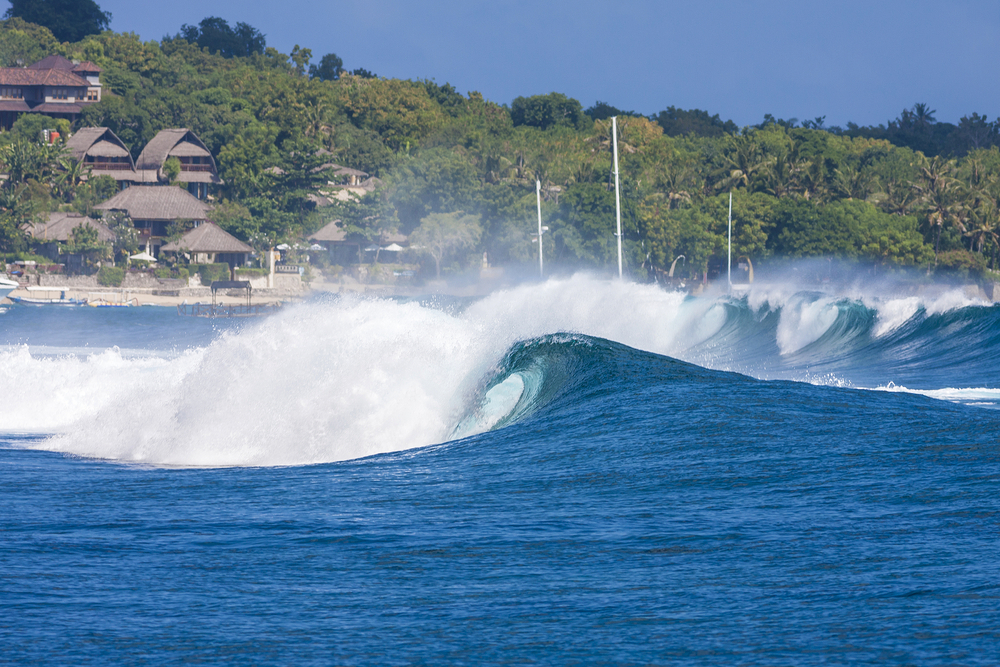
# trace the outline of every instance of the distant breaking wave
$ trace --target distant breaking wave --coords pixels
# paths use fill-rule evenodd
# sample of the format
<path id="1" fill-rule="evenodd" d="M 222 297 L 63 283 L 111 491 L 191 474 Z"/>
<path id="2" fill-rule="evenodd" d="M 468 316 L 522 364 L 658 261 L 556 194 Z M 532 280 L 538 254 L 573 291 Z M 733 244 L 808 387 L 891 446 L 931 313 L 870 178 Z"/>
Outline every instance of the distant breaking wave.
<path id="1" fill-rule="evenodd" d="M 344 460 L 428 445 L 508 426 L 554 406 L 570 409 L 597 388 L 613 397 L 615 382 L 644 377 L 648 354 L 627 355 L 628 348 L 765 380 L 781 379 L 850 387 L 910 391 L 934 398 L 995 407 L 1000 400 L 996 370 L 1000 359 L 1000 310 L 948 291 L 932 299 L 911 296 L 847 295 L 760 288 L 743 297 L 691 297 L 653 287 L 580 276 L 502 291 L 457 309 L 386 299 L 335 298 L 296 306 L 238 332 L 225 333 L 207 345 L 169 356 L 128 354 L 113 348 L 91 353 L 50 351 L 40 358 L 27 346 L 0 349 L 0 379 L 21 389 L 7 397 L 0 419 L 0 432 L 40 433 L 39 448 L 110 460 L 164 466 L 254 466 L 297 465 Z"/>

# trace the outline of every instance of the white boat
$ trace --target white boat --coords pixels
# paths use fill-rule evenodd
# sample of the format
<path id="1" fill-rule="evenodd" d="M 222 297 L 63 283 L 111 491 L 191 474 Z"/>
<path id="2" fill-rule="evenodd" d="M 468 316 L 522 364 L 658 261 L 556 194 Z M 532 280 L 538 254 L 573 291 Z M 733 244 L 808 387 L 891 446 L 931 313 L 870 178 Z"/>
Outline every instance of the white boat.
<path id="1" fill-rule="evenodd" d="M 7 297 L 16 304 L 32 306 L 79 306 L 86 305 L 87 299 L 73 299 L 67 298 L 67 288 L 63 287 L 48 287 L 30 286 L 26 288 L 32 296 L 26 297 Z M 48 295 L 57 294 L 60 296 L 33 296 L 37 293 L 42 293 Z"/>
<path id="2" fill-rule="evenodd" d="M 13 291 L 20 286 L 17 282 L 4 278 L 0 278 L 0 300 L 7 297 Z"/>
<path id="3" fill-rule="evenodd" d="M 103 308 L 112 307 L 124 307 L 139 306 L 137 298 L 129 298 L 124 291 L 119 292 L 89 292 L 86 302 L 86 306 Z"/>

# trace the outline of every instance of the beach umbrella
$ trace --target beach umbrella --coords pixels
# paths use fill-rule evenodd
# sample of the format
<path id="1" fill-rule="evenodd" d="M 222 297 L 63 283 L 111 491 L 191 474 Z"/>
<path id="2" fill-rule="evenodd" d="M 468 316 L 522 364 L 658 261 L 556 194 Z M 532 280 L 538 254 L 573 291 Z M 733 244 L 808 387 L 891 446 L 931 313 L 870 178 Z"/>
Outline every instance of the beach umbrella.
<path id="1" fill-rule="evenodd" d="M 395 243 L 393 243 L 381 249 L 385 251 L 398 252 L 404 250 L 401 246 Z"/>
<path id="2" fill-rule="evenodd" d="M 148 252 L 144 251 L 143 252 L 130 256 L 130 259 L 151 262 L 157 262 L 156 258 L 151 255 Z"/>

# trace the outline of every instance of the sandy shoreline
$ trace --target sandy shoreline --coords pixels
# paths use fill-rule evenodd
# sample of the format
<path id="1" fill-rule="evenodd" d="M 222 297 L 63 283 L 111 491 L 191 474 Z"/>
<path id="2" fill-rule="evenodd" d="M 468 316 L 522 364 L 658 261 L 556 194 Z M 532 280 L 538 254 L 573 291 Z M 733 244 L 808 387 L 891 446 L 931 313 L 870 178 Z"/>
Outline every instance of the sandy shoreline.
<path id="1" fill-rule="evenodd" d="M 175 306 L 182 304 L 212 303 L 213 298 L 209 287 L 184 288 L 177 290 L 145 288 L 120 289 L 65 286 L 53 286 L 46 290 L 29 290 L 22 287 L 11 292 L 9 296 L 38 299 L 60 298 L 64 292 L 67 299 L 103 299 L 114 302 L 134 299 L 138 305 Z M 359 292 L 377 294 L 395 294 L 394 288 L 381 285 L 344 285 L 337 283 L 315 282 L 301 290 L 275 289 L 262 289 L 252 290 L 251 304 L 283 304 L 299 302 L 319 293 Z M 246 296 L 240 292 L 233 290 L 225 292 L 220 291 L 216 294 L 215 303 L 222 305 L 246 304 Z M 16 304 L 8 298 L 0 299 L 0 305 L 10 306 Z M 172 291 L 178 294 L 163 293 Z"/>

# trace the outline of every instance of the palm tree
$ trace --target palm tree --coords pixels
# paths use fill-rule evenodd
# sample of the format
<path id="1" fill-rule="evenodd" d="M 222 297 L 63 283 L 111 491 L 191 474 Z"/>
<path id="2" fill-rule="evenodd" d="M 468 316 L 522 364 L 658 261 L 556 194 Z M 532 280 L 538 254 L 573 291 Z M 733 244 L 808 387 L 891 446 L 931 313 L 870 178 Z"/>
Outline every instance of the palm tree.
<path id="1" fill-rule="evenodd" d="M 802 167 L 802 162 L 798 159 L 793 149 L 783 150 L 775 155 L 764 174 L 765 191 L 779 198 L 789 195 L 798 187 L 797 176 Z"/>
<path id="2" fill-rule="evenodd" d="M 54 190 L 61 196 L 65 198 L 69 196 L 77 186 L 81 184 L 89 175 L 92 168 L 81 160 L 74 160 L 68 155 L 60 158 L 59 163 L 61 171 L 54 180 Z"/>
<path id="3" fill-rule="evenodd" d="M 723 155 L 724 168 L 728 174 L 718 183 L 717 187 L 721 192 L 736 187 L 743 187 L 750 191 L 754 190 L 763 177 L 766 170 L 773 161 L 765 156 L 762 146 L 756 140 L 752 133 L 746 133 L 742 135 L 730 137 L 727 148 Z"/>
<path id="4" fill-rule="evenodd" d="M 817 156 L 804 164 L 800 170 L 797 178 L 799 186 L 805 199 L 821 202 L 826 200 L 830 194 L 827 185 L 825 159 L 821 156 Z"/>
<path id="5" fill-rule="evenodd" d="M 834 170 L 832 186 L 835 192 L 849 199 L 855 199 L 866 200 L 876 188 L 877 181 L 873 174 L 865 170 L 853 167 L 849 165 Z"/>
<path id="6" fill-rule="evenodd" d="M 872 199 L 886 212 L 902 216 L 908 215 L 912 207 L 918 203 L 919 193 L 912 183 L 898 180 L 894 178 L 887 178 L 876 183 L 881 187 L 881 192 L 875 194 Z"/>
<path id="7" fill-rule="evenodd" d="M 956 168 L 955 160 L 948 160 L 939 156 L 928 159 L 925 158 L 920 168 L 920 178 L 914 186 L 919 194 L 919 203 L 926 217 L 926 227 L 928 232 L 933 231 L 935 239 L 935 258 L 937 257 L 941 233 L 946 226 L 954 226 L 964 235 L 966 231 L 962 215 L 963 211 L 963 204 L 960 198 L 959 181 L 955 178 Z"/>

